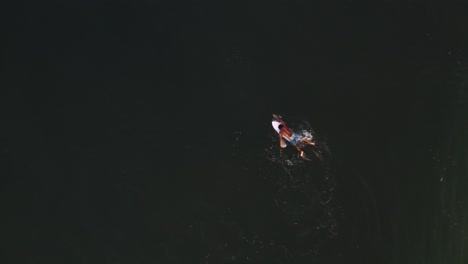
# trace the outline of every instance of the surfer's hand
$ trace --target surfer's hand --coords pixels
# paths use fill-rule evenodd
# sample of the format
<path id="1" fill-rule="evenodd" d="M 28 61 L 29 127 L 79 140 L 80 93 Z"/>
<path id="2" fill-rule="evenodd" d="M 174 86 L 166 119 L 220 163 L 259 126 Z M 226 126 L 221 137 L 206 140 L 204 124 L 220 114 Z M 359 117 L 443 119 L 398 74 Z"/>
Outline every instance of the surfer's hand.
<path id="1" fill-rule="evenodd" d="M 280 142 L 280 147 L 282 148 L 286 148 L 287 146 L 287 144 L 283 141 Z"/>

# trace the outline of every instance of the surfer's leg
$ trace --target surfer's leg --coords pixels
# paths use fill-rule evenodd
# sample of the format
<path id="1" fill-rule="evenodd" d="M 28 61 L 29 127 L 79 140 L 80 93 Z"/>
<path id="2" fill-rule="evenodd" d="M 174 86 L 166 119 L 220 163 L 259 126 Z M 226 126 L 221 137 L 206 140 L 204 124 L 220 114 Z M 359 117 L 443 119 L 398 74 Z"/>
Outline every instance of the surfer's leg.
<path id="1" fill-rule="evenodd" d="M 310 145 L 315 145 L 315 142 L 313 142 L 306 138 L 303 138 L 301 141 L 305 142 Z"/>
<path id="2" fill-rule="evenodd" d="M 303 157 L 304 157 L 304 151 L 296 145 L 293 146 L 300 152 L 300 156 Z"/>

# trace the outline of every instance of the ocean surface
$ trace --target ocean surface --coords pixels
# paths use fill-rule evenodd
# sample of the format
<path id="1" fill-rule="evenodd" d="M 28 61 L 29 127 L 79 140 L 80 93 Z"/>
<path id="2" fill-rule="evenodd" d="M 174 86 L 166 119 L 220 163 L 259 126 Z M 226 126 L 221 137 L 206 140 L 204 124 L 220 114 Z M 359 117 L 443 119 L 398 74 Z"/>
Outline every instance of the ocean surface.
<path id="1" fill-rule="evenodd" d="M 0 101 L 2 120 L 0 182 L 0 263 L 204 263 L 325 263 L 460 264 L 468 262 L 468 169 L 467 165 L 468 133 L 468 38 L 466 4 L 454 1 L 443 3 L 401 0 L 364 2 L 340 1 L 130 1 L 16 2 L 1 8 L 4 39 L 1 50 Z M 302 160 L 292 145 L 282 150 L 271 124 L 272 114 L 280 114 L 292 129 L 304 129 L 314 136 L 318 147 L 305 147 L 309 160 Z"/>

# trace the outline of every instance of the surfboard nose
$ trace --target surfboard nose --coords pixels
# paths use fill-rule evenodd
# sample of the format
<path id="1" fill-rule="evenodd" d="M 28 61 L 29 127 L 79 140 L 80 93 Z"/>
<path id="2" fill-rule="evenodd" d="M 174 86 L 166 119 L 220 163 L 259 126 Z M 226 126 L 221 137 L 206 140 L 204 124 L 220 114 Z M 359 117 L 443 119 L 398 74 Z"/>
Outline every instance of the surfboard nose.
<path id="1" fill-rule="evenodd" d="M 280 129 L 279 130 L 279 126 L 281 123 L 275 120 L 272 121 L 272 126 L 277 133 L 279 133 Z"/>

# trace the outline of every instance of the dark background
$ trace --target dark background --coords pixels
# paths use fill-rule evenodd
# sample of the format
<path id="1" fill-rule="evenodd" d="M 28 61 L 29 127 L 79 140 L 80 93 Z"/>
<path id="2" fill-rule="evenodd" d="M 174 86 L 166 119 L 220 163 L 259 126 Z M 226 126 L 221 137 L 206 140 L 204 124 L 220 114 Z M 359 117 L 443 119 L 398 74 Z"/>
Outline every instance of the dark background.
<path id="1" fill-rule="evenodd" d="M 0 201 L 0 257 L 4 263 L 467 263 L 467 162 L 466 158 L 468 21 L 466 4 L 461 1 L 402 1 L 16 1 L 2 6 L 1 93 L 2 127 Z M 294 252 L 294 243 L 288 243 L 288 227 L 281 222 L 271 202 L 271 186 L 258 172 L 269 168 L 263 156 L 264 148 L 273 144 L 270 122 L 272 113 L 307 120 L 328 143 L 332 151 L 338 234 L 315 254 L 305 255 L 275 251 L 256 252 L 258 245 L 239 243 L 241 234 L 257 236 L 258 240 L 284 242 L 290 252 Z"/>

